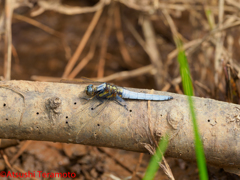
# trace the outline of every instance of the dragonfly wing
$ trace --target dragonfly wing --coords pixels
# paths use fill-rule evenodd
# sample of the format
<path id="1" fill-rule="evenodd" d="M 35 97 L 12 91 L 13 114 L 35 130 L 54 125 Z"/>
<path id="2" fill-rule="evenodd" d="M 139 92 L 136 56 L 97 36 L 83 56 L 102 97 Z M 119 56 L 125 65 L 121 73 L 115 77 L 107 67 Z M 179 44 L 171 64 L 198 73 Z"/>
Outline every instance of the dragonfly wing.
<path id="1" fill-rule="evenodd" d="M 77 84 L 85 84 L 86 83 L 87 85 L 87 82 L 85 82 L 80 79 L 70 79 L 72 80 L 68 79 L 62 79 L 61 78 L 60 83 L 64 83 Z"/>
<path id="2" fill-rule="evenodd" d="M 102 82 L 92 79 L 84 77 L 81 77 L 80 79 L 85 82 L 94 83 L 96 83 L 101 84 L 105 82 Z"/>
<path id="3" fill-rule="evenodd" d="M 108 105 L 110 101 L 106 99 L 107 100 L 98 101 L 98 102 L 93 104 L 93 102 L 89 107 L 89 115 L 94 118 L 100 114 L 100 113 L 104 111 L 104 110 Z"/>
<path id="4" fill-rule="evenodd" d="M 85 95 L 84 95 L 80 97 L 82 100 L 83 101 L 80 110 L 77 111 L 76 116 L 80 115 L 81 113 L 85 113 L 87 112 L 89 116 L 94 117 L 95 117 L 99 114 L 100 114 L 101 110 L 102 112 L 105 107 L 106 107 L 109 102 L 109 100 L 99 100 L 98 98 L 94 97 L 90 99 L 89 100 L 89 96 Z M 84 111 L 86 112 L 83 112 Z"/>
<path id="5" fill-rule="evenodd" d="M 99 103 L 102 103 L 96 98 L 95 98 L 91 100 L 84 105 L 83 106 L 80 111 L 77 112 L 77 113 L 73 116 L 77 118 L 83 115 L 80 114 L 83 113 L 87 113 L 88 118 L 85 118 L 88 120 L 82 123 L 81 128 L 78 132 L 76 139 L 77 143 L 81 143 L 85 141 L 88 137 L 89 138 L 91 137 L 83 136 L 79 137 L 78 135 L 81 131 L 81 134 L 88 135 L 93 133 L 89 132 L 83 133 L 86 131 L 87 131 L 91 130 L 96 132 L 99 131 L 95 128 L 98 128 L 99 120 L 97 120 L 96 116 L 100 115 L 109 104 L 110 101 L 108 100 L 104 100 L 102 104 L 98 106 Z M 104 121 L 104 123 L 101 123 L 101 127 L 105 127 L 109 126 L 109 122 Z"/>
<path id="6" fill-rule="evenodd" d="M 78 79 L 70 79 L 72 80 L 65 79 L 61 79 L 60 82 L 63 83 L 79 84 L 89 84 L 98 85 L 104 83 L 102 82 L 101 82 L 93 80 L 83 77 L 82 77 Z"/>

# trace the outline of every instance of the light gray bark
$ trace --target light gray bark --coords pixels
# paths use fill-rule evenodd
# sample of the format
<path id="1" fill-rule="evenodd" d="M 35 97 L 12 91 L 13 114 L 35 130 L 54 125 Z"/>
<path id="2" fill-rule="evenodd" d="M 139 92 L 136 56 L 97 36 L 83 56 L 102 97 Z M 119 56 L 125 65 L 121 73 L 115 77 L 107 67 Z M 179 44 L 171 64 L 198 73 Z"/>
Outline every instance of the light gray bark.
<path id="1" fill-rule="evenodd" d="M 187 160 L 195 160 L 194 142 L 191 118 L 189 111 L 187 96 L 164 92 L 135 89 L 129 89 L 137 92 L 141 92 L 173 96 L 174 100 L 166 101 L 151 102 L 149 107 L 147 101 L 126 100 L 129 111 L 128 111 L 118 104 L 114 102 L 108 102 L 106 107 L 102 110 L 103 105 L 94 110 L 91 110 L 92 104 L 98 103 L 94 101 L 86 103 L 86 100 L 80 99 L 87 84 L 48 83 L 44 82 L 16 81 L 0 81 L 0 138 L 9 139 L 32 140 L 52 141 L 56 142 L 75 143 L 98 146 L 103 146 L 141 152 L 147 152 L 146 148 L 153 145 L 153 136 L 158 141 L 167 131 L 170 135 L 170 142 L 166 155 Z M 207 162 L 220 167 L 231 167 L 240 168 L 240 107 L 239 105 L 203 98 L 193 97 L 198 121 L 199 128 L 203 142 Z"/>

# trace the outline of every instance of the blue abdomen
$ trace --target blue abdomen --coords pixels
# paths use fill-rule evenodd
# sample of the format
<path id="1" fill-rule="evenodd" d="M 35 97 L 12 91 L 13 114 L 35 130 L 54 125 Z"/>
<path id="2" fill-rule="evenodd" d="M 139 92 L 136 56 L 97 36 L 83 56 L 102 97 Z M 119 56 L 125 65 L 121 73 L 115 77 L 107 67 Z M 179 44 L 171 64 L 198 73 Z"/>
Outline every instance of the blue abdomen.
<path id="1" fill-rule="evenodd" d="M 124 89 L 123 88 L 122 97 L 122 98 L 127 99 L 145 100 L 149 100 L 162 101 L 173 99 L 173 97 L 171 96 L 153 95 L 155 94 L 153 94 L 139 93 L 131 91 Z"/>

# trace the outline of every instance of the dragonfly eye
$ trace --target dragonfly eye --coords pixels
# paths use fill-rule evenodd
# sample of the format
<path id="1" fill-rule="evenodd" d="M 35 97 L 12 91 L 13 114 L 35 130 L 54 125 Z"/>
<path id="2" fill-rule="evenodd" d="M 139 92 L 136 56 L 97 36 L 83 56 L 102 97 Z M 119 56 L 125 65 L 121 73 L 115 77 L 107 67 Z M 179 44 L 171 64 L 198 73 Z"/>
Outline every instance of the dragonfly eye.
<path id="1" fill-rule="evenodd" d="M 92 96 L 94 93 L 93 89 L 93 85 L 88 85 L 85 90 L 86 90 L 86 94 L 90 96 Z"/>

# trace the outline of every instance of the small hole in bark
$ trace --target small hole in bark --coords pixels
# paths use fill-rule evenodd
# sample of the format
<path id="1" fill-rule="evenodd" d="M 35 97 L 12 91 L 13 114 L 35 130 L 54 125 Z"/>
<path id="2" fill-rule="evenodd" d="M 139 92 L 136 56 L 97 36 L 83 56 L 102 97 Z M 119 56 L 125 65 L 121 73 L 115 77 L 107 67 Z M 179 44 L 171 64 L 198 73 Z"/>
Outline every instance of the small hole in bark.
<path id="1" fill-rule="evenodd" d="M 5 119 L 8 120 L 8 118 Z"/>
<path id="2" fill-rule="evenodd" d="M 208 119 L 208 122 L 210 122 L 210 119 Z"/>
<path id="3" fill-rule="evenodd" d="M 38 128 L 38 127 L 39 126 L 35 127 Z"/>
<path id="4" fill-rule="evenodd" d="M 66 124 L 68 124 L 68 121 L 66 121 Z"/>
<path id="5" fill-rule="evenodd" d="M 91 110 L 94 110 L 94 108 L 91 108 Z"/>
<path id="6" fill-rule="evenodd" d="M 38 115 L 39 115 L 39 112 L 35 113 Z"/>
<path id="7" fill-rule="evenodd" d="M 131 112 L 132 112 L 132 110 L 128 110 Z"/>
<path id="8" fill-rule="evenodd" d="M 68 116 L 66 116 L 66 119 L 68 119 Z"/>
<path id="9" fill-rule="evenodd" d="M 163 114 L 159 115 L 162 116 L 162 115 Z"/>
<path id="10" fill-rule="evenodd" d="M 75 105 L 78 103 L 74 102 L 74 106 Z"/>
<path id="11" fill-rule="evenodd" d="M 6 104 L 6 103 L 4 103 L 3 105 L 5 108 Z"/>
<path id="12" fill-rule="evenodd" d="M 100 126 L 100 124 L 97 124 L 97 126 Z"/>

